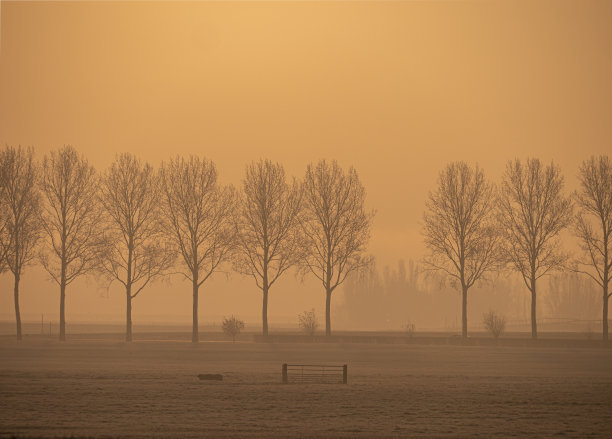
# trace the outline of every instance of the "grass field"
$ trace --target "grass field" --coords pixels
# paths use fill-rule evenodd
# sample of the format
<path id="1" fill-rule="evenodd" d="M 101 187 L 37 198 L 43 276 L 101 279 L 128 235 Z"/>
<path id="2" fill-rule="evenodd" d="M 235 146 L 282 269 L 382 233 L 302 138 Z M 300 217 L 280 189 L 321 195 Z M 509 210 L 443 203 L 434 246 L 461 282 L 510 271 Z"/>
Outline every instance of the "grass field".
<path id="1" fill-rule="evenodd" d="M 612 349 L 592 347 L 466 346 L 435 344 L 303 343 L 204 342 L 197 345 L 180 341 L 137 341 L 130 344 L 102 337 L 92 341 L 77 339 L 64 343 L 34 337 L 19 343 L 4 336 L 0 341 L 0 437 L 150 437 L 273 438 L 426 437 L 612 437 Z M 281 384 L 281 366 L 283 362 L 348 364 L 349 384 Z M 223 382 L 199 381 L 199 373 L 223 373 Z"/>

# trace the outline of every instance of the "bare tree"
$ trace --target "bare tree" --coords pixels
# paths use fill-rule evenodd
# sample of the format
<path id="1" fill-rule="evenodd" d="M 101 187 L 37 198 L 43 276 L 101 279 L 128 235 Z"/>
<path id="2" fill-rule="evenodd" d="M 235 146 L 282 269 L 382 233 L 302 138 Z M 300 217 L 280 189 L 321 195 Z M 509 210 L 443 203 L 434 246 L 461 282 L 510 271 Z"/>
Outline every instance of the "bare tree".
<path id="1" fill-rule="evenodd" d="M 262 333 L 265 338 L 268 334 L 268 319 L 267 314 L 269 289 L 297 260 L 297 231 L 300 209 L 300 193 L 298 183 L 294 180 L 291 184 L 287 184 L 283 167 L 268 160 L 247 165 L 242 192 L 239 197 L 235 222 L 237 251 L 234 263 L 235 269 L 241 273 L 254 277 L 257 287 L 263 292 L 262 315 Z"/>
<path id="2" fill-rule="evenodd" d="M 537 338 L 536 306 L 537 280 L 555 270 L 561 269 L 567 258 L 560 248 L 559 235 L 571 222 L 572 214 L 572 204 L 570 199 L 563 194 L 564 180 L 559 168 L 552 163 L 546 167 L 537 159 L 528 159 L 524 166 L 519 159 L 508 163 L 503 180 L 499 208 L 499 216 L 504 236 L 504 253 L 508 261 L 521 276 L 531 295 L 531 314 L 532 338 Z"/>
<path id="3" fill-rule="evenodd" d="M 36 245 L 40 236 L 40 226 L 38 214 L 40 202 L 40 196 L 37 186 L 37 178 L 38 170 L 33 157 L 33 149 L 24 150 L 20 147 L 15 148 L 7 146 L 0 154 L 0 167 L 6 172 L 2 194 L 2 207 L 6 209 L 4 229 L 0 237 L 2 249 L 6 265 L 14 277 L 14 301 L 16 320 L 17 339 L 22 340 L 21 320 L 19 302 L 19 287 L 24 268 L 29 265 L 36 256 Z"/>
<path id="4" fill-rule="evenodd" d="M 125 287 L 126 301 L 126 341 L 132 341 L 132 301 L 151 282 L 164 274 L 172 264 L 174 255 L 164 243 L 159 214 L 160 194 L 158 180 L 152 167 L 148 163 L 143 163 L 132 155 L 125 153 L 118 156 L 101 179 L 101 188 L 100 201 L 107 217 L 105 240 L 105 248 L 100 257 L 101 269 L 111 282 L 115 280 L 119 282 Z"/>
<path id="5" fill-rule="evenodd" d="M 304 212 L 301 222 L 304 242 L 301 263 L 302 271 L 311 273 L 320 280 L 325 290 L 326 298 L 326 335 L 331 336 L 331 299 L 333 291 L 345 280 L 350 273 L 368 266 L 372 259 L 364 255 L 370 235 L 371 224 L 374 212 L 367 212 L 364 205 L 366 192 L 355 169 L 351 167 L 345 174 L 336 161 L 329 163 L 323 160 L 315 164 L 308 165 L 303 184 L 303 196 Z"/>
<path id="6" fill-rule="evenodd" d="M 245 326 L 244 321 L 238 319 L 232 315 L 230 318 L 224 318 L 222 322 L 222 330 L 226 335 L 231 336 L 234 343 L 237 335 L 243 330 Z"/>
<path id="7" fill-rule="evenodd" d="M 52 152 L 44 158 L 40 186 L 45 202 L 40 212 L 42 228 L 47 238 L 40 255 L 41 264 L 51 277 L 60 286 L 60 307 L 59 340 L 65 341 L 65 304 L 66 288 L 72 281 L 93 269 L 99 253 L 99 228 L 101 223 L 97 200 L 97 180 L 95 170 L 84 157 L 78 154 L 74 148 L 67 146 L 59 150 Z"/>
<path id="8" fill-rule="evenodd" d="M 462 296 L 462 337 L 467 338 L 467 305 L 468 291 L 473 285 L 499 266 L 500 261 L 498 248 L 499 236 L 495 226 L 495 191 L 493 185 L 486 181 L 483 171 L 477 166 L 472 168 L 464 162 L 450 163 L 440 174 L 437 189 L 429 194 L 424 217 L 423 236 L 430 253 L 424 260 L 426 269 L 441 272 L 453 279 L 460 289 Z"/>
<path id="9" fill-rule="evenodd" d="M 163 197 L 162 208 L 166 234 L 178 249 L 182 257 L 183 269 L 182 274 L 192 283 L 193 297 L 193 315 L 192 342 L 197 343 L 199 339 L 198 322 L 198 299 L 199 287 L 227 260 L 234 245 L 235 229 L 231 220 L 235 201 L 234 193 L 231 187 L 220 187 L 217 182 L 217 172 L 214 163 L 192 156 L 187 160 L 178 156 L 167 164 L 163 163 L 160 172 Z"/>
<path id="10" fill-rule="evenodd" d="M 602 288 L 603 298 L 602 332 L 603 340 L 608 340 L 608 303 L 612 292 L 609 292 L 610 273 L 612 265 L 612 167 L 608 156 L 592 157 L 583 162 L 580 168 L 579 175 L 581 186 L 576 195 L 577 203 L 580 209 L 575 222 L 575 234 L 579 239 L 583 254 L 581 259 L 577 260 L 575 270 L 587 275 Z"/>
<path id="11" fill-rule="evenodd" d="M 299 326 L 304 332 L 313 338 L 319 325 L 318 320 L 316 316 L 314 308 L 309 311 L 305 311 L 298 315 L 298 322 Z"/>

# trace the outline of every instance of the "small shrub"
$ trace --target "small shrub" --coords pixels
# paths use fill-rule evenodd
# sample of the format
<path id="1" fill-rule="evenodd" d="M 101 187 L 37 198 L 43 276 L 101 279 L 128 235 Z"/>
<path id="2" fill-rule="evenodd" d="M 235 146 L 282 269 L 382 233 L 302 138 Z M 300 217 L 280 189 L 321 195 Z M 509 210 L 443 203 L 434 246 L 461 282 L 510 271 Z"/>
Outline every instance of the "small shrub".
<path id="1" fill-rule="evenodd" d="M 412 338 L 414 334 L 416 329 L 416 325 L 413 323 L 409 321 L 403 326 L 409 338 Z"/>
<path id="2" fill-rule="evenodd" d="M 497 313 L 493 311 L 489 311 L 483 315 L 483 322 L 486 329 L 492 334 L 495 339 L 499 338 L 500 335 L 502 335 L 505 329 L 506 321 L 504 316 Z"/>
<path id="3" fill-rule="evenodd" d="M 309 311 L 305 311 L 298 315 L 298 320 L 299 326 L 307 335 L 314 336 L 319 325 L 316 316 L 314 308 Z"/>
<path id="4" fill-rule="evenodd" d="M 235 342 L 235 338 L 241 331 L 245 326 L 243 321 L 238 319 L 232 315 L 230 318 L 224 318 L 222 322 L 222 329 L 225 334 L 232 337 L 233 342 Z"/>

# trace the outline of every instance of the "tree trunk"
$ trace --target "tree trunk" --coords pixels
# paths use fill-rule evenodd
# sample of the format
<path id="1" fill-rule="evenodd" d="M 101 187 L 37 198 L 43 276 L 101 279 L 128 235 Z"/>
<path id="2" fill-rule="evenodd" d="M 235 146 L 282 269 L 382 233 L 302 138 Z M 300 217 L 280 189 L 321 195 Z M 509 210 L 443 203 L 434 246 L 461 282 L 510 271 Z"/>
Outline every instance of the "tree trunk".
<path id="1" fill-rule="evenodd" d="M 199 343 L 199 335 L 198 314 L 198 295 L 199 291 L 198 281 L 197 277 L 193 277 L 193 314 L 192 337 L 192 343 Z"/>
<path id="2" fill-rule="evenodd" d="M 65 244 L 66 239 L 64 234 L 64 236 L 62 239 L 62 258 L 61 262 L 60 285 L 60 311 L 59 334 L 59 341 L 65 341 L 65 304 L 66 282 L 66 269 L 67 271 Z"/>
<path id="3" fill-rule="evenodd" d="M 65 336 L 65 293 L 66 287 L 65 282 L 62 282 L 60 286 L 60 313 L 59 336 L 59 341 L 65 341 L 66 337 Z"/>
<path id="4" fill-rule="evenodd" d="M 262 307 L 262 331 L 263 337 L 267 339 L 268 335 L 268 315 L 267 317 L 268 311 L 268 286 L 264 284 L 263 292 Z"/>
<path id="5" fill-rule="evenodd" d="M 133 247 L 133 242 L 131 236 L 128 245 L 127 273 L 126 286 L 126 342 L 132 342 L 132 319 L 131 315 L 132 307 L 132 296 L 131 292 L 132 288 L 132 275 L 133 277 L 132 269 Z"/>
<path id="6" fill-rule="evenodd" d="M 602 340 L 607 343 L 608 339 L 608 316 L 609 294 L 608 296 L 609 288 L 610 274 L 609 267 L 610 261 L 608 235 L 610 231 L 607 227 L 609 223 L 605 220 L 610 218 L 602 216 L 603 245 L 604 251 L 604 256 L 603 260 L 604 264 L 603 271 L 603 304 L 602 327 Z"/>
<path id="7" fill-rule="evenodd" d="M 467 339 L 468 334 L 467 325 L 467 301 L 468 289 L 465 285 L 462 288 L 462 337 L 463 339 Z"/>
<path id="8" fill-rule="evenodd" d="M 602 328 L 602 337 L 604 341 L 608 341 L 608 305 L 609 301 L 608 292 L 608 284 L 604 282 L 603 295 L 603 305 Z"/>
<path id="9" fill-rule="evenodd" d="M 17 340 L 22 340 L 22 334 L 21 321 L 19 303 L 19 286 L 20 276 L 17 274 L 15 274 L 14 279 L 14 301 L 16 318 L 16 322 Z"/>
<path id="10" fill-rule="evenodd" d="M 328 289 L 326 292 L 326 336 L 331 336 L 331 307 L 330 309 L 331 301 L 331 296 L 332 292 Z"/>
<path id="11" fill-rule="evenodd" d="M 131 302 L 132 300 L 131 293 L 128 289 L 128 291 L 126 291 L 126 341 L 131 343 L 132 339 L 132 320 L 131 316 L 132 306 Z"/>
<path id="12" fill-rule="evenodd" d="M 532 276 L 531 283 L 531 317 L 532 335 L 532 339 L 537 339 L 537 330 L 536 307 L 536 279 Z"/>

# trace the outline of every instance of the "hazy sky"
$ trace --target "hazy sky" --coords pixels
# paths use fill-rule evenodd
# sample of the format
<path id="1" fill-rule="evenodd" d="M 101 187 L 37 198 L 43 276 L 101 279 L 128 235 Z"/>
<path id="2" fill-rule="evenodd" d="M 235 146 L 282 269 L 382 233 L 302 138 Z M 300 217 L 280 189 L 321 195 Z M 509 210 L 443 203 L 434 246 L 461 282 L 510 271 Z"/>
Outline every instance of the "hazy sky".
<path id="1" fill-rule="evenodd" d="M 68 143 L 85 153 L 99 170 L 107 166 L 117 152 L 130 151 L 156 164 L 175 154 L 199 154 L 216 161 L 223 182 L 239 184 L 246 162 L 263 157 L 284 163 L 289 174 L 301 176 L 307 163 L 321 158 L 336 159 L 343 165 L 356 167 L 368 191 L 368 206 L 377 210 L 370 249 L 380 265 L 394 264 L 397 259 L 421 258 L 423 251 L 419 228 L 424 201 L 441 168 L 450 160 L 477 162 L 497 181 L 508 158 L 534 156 L 560 164 L 572 189 L 579 162 L 590 155 L 612 151 L 612 1 L 449 1 L 129 2 L 16 2 L 1 0 L 0 144 L 35 146 L 39 155 Z M 260 296 L 251 280 L 235 275 L 228 282 L 222 276 L 202 289 L 201 315 L 217 319 L 230 312 L 259 317 Z M 134 303 L 134 322 L 162 314 L 190 321 L 190 286 L 177 280 L 145 291 Z M 122 321 L 124 298 L 119 289 L 101 290 L 80 281 L 68 295 L 68 320 L 84 320 L 90 315 Z M 323 313 L 324 294 L 315 283 L 298 284 L 291 274 L 270 292 L 270 325 L 284 316 L 292 322 L 299 311 L 314 306 Z M 24 273 L 22 311 L 25 319 L 57 314 L 58 291 L 37 268 Z M 6 273 L 0 283 L 0 319 L 14 319 L 11 279 Z"/>

